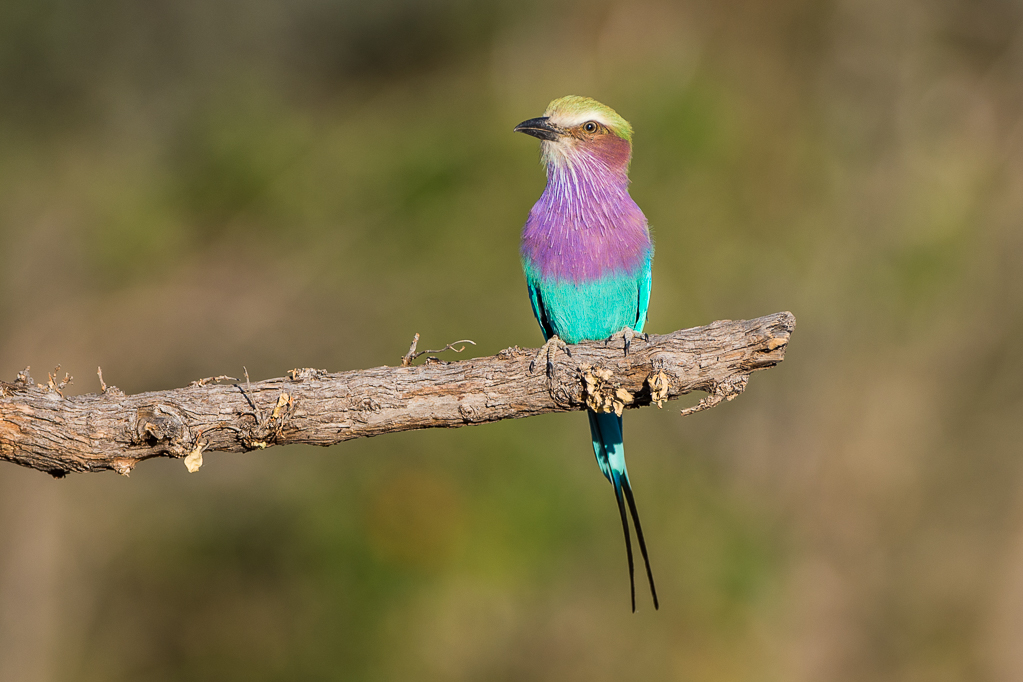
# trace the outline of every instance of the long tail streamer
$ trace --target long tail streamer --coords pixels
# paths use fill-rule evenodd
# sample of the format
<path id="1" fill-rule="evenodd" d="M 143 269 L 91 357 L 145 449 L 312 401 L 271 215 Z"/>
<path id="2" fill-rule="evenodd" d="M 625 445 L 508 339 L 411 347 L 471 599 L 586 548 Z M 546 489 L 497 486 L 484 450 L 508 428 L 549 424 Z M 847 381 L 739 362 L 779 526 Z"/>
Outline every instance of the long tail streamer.
<path id="1" fill-rule="evenodd" d="M 611 414 L 599 414 L 588 411 L 595 455 L 603 473 L 613 486 L 622 522 L 626 546 L 630 578 L 630 589 L 633 612 L 636 607 L 635 603 L 634 562 L 628 518 L 631 515 L 645 566 L 655 610 L 659 608 L 659 604 L 646 545 L 633 493 L 625 464 L 621 417 Z M 627 515 L 626 504 L 629 510 Z"/>

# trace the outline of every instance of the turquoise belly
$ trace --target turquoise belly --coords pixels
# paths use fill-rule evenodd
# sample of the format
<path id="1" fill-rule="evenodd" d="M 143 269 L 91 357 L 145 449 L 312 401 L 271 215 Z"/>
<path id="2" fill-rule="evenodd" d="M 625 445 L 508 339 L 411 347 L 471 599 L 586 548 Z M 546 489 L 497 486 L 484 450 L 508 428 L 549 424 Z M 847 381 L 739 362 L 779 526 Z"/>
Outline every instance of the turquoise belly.
<path id="1" fill-rule="evenodd" d="M 567 343 L 576 343 L 583 340 L 602 340 L 620 331 L 627 326 L 636 330 L 638 322 L 640 287 L 640 276 L 612 276 L 586 283 L 546 281 L 538 277 L 531 277 L 528 268 L 526 274 L 531 296 L 538 298 L 550 330 Z M 538 312 L 538 305 L 534 301 L 534 312 Z"/>

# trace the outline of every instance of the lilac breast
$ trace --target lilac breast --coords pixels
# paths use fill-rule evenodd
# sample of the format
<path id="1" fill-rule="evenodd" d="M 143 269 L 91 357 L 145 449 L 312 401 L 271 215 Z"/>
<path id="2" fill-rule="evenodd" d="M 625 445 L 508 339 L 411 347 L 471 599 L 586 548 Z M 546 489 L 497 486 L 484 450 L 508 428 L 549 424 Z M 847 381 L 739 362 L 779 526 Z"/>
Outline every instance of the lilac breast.
<path id="1" fill-rule="evenodd" d="M 628 193 L 626 172 L 613 172 L 595 158 L 582 158 L 575 161 L 572 166 L 553 165 L 549 168 L 547 188 L 530 212 L 522 236 L 522 255 L 528 266 L 538 270 L 542 279 L 581 283 L 616 274 L 631 274 L 637 272 L 645 263 L 651 252 L 651 244 L 646 218 Z"/>

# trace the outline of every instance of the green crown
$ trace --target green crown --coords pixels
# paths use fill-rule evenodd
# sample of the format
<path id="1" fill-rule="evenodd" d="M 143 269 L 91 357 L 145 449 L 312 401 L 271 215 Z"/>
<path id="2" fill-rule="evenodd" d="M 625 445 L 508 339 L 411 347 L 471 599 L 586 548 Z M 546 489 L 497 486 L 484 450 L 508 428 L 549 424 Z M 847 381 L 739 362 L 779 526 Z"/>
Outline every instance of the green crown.
<path id="1" fill-rule="evenodd" d="M 633 131 L 631 125 L 611 108 L 589 97 L 570 95 L 553 100 L 548 106 L 545 112 L 545 116 L 551 117 L 559 114 L 572 116 L 581 115 L 592 112 L 600 115 L 603 120 L 614 133 L 621 138 L 631 142 Z"/>

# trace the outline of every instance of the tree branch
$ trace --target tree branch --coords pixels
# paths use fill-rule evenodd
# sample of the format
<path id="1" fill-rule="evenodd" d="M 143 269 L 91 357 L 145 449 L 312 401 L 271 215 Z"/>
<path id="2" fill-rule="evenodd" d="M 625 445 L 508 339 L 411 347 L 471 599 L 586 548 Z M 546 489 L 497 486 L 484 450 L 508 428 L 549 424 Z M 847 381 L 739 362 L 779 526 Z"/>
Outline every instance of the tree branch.
<path id="1" fill-rule="evenodd" d="M 720 321 L 703 327 L 634 339 L 626 357 L 621 342 L 584 342 L 556 355 L 549 373 L 539 361 L 529 370 L 537 351 L 509 348 L 493 356 L 446 363 L 430 357 L 420 366 L 385 367 L 336 373 L 313 369 L 292 370 L 287 377 L 252 383 L 216 384 L 223 376 L 197 381 L 184 388 L 130 395 L 102 383 L 103 392 L 65 398 L 53 376 L 46 385 L 36 384 L 25 370 L 14 383 L 0 382 L 0 459 L 61 476 L 70 472 L 112 469 L 126 476 L 139 461 L 154 457 L 182 457 L 191 472 L 201 467 L 203 451 L 245 451 L 277 445 L 301 443 L 328 446 L 350 439 L 424 428 L 454 427 L 591 407 L 600 411 L 620 411 L 673 399 L 695 390 L 709 393 L 697 406 L 683 411 L 683 415 L 711 407 L 742 392 L 752 372 L 781 363 L 796 318 L 785 312 L 745 321 Z"/>

